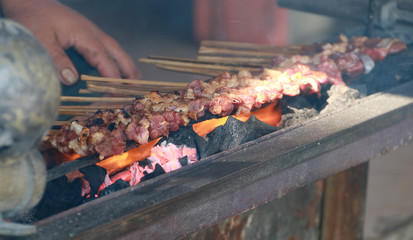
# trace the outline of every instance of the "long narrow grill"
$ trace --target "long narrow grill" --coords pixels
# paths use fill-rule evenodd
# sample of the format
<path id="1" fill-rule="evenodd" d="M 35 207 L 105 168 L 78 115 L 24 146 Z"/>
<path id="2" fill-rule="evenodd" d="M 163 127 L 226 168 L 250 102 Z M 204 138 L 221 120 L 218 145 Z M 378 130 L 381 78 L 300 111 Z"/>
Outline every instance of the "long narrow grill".
<path id="1" fill-rule="evenodd" d="M 72 237 L 107 237 L 114 238 L 127 234 L 149 239 L 167 235 L 173 238 L 179 238 L 189 232 L 193 232 L 258 205 L 281 197 L 292 190 L 369 160 L 379 154 L 412 142 L 413 130 L 409 127 L 413 122 L 413 83 L 409 82 L 388 91 L 378 93 L 361 100 L 353 106 L 327 115 L 322 115 L 300 125 L 283 129 L 243 145 L 207 158 L 196 164 L 142 183 L 129 189 L 125 189 L 100 199 L 85 204 L 36 223 L 39 228 L 39 234 L 35 238 L 44 239 L 51 236 Z M 221 209 L 217 213 L 211 209 Z M 227 205 L 235 200 L 236 204 Z"/>

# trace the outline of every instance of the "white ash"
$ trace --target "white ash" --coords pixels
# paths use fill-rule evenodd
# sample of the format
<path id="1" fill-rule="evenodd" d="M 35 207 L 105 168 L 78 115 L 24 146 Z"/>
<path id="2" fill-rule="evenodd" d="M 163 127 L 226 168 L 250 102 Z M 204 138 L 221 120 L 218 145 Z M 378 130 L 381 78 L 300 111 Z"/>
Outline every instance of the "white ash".
<path id="1" fill-rule="evenodd" d="M 332 85 L 330 89 L 327 92 L 328 96 L 330 96 L 326 99 L 327 104 L 320 112 L 321 114 L 326 113 L 327 113 L 349 106 L 356 100 L 361 98 L 360 92 L 357 90 L 349 87 L 345 85 Z"/>
<path id="2" fill-rule="evenodd" d="M 312 107 L 305 98 L 300 96 L 298 96 L 291 98 L 287 98 L 284 102 L 284 99 L 281 104 L 282 104 L 282 111 L 283 113 L 281 119 L 281 127 L 286 127 L 298 124 L 319 114 L 317 110 Z"/>

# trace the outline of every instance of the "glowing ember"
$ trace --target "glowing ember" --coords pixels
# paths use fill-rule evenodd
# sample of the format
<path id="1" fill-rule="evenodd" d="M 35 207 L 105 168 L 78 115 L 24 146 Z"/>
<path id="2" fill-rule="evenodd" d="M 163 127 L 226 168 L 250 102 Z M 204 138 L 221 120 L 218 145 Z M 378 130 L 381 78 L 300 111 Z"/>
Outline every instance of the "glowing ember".
<path id="1" fill-rule="evenodd" d="M 261 121 L 273 126 L 278 126 L 281 119 L 281 108 L 277 107 L 275 103 L 272 103 L 265 107 L 251 113 Z M 193 125 L 193 129 L 199 136 L 204 137 L 213 130 L 217 127 L 225 124 L 228 118 L 229 117 L 223 117 L 223 118 L 207 120 Z M 237 119 L 244 122 L 247 121 L 251 114 L 243 114 L 238 116 L 232 115 Z"/>
<path id="2" fill-rule="evenodd" d="M 190 148 L 184 145 L 182 146 L 177 146 L 171 143 L 166 144 L 166 142 L 164 142 L 157 146 L 152 149 L 151 155 L 148 159 L 153 163 L 162 166 L 166 173 L 177 169 L 182 167 L 182 166 L 179 160 L 186 156 L 187 160 L 186 165 L 197 161 L 196 148 Z"/>
<path id="3" fill-rule="evenodd" d="M 253 113 L 257 118 L 259 120 L 273 126 L 278 127 L 279 123 L 280 123 L 281 119 L 282 112 L 281 107 L 275 105 L 277 104 L 273 103 L 266 107 L 253 112 Z M 245 122 L 247 120 L 246 118 Z"/>
<path id="4" fill-rule="evenodd" d="M 86 179 L 82 178 L 81 179 L 82 183 L 81 192 L 81 196 L 85 197 L 86 196 L 87 198 L 91 196 L 90 195 L 91 188 L 89 183 Z"/>
<path id="5" fill-rule="evenodd" d="M 126 167 L 131 165 L 135 162 L 144 160 L 145 159 L 151 155 L 151 150 L 157 143 L 161 138 L 158 138 L 146 144 L 140 145 L 139 147 L 135 148 L 132 149 L 122 154 L 113 156 L 106 159 L 96 164 L 96 165 L 100 166 L 104 168 L 108 171 L 108 174 L 111 174 Z"/>
<path id="6" fill-rule="evenodd" d="M 71 154 L 65 153 L 61 153 L 63 156 L 64 162 L 69 162 L 77 159 L 81 157 L 79 154 L 75 153 Z"/>
<path id="7" fill-rule="evenodd" d="M 132 186 L 138 184 L 143 177 L 156 171 L 157 165 L 161 166 L 164 172 L 168 172 L 173 171 L 185 165 L 193 163 L 197 161 L 196 148 L 190 148 L 184 145 L 180 146 L 177 146 L 171 143 L 164 142 L 156 147 L 151 147 L 150 154 L 147 158 L 150 162 L 150 164 L 145 166 L 140 166 L 137 159 L 131 166 L 124 170 L 119 172 L 109 178 L 110 173 L 107 174 L 104 181 L 100 187 L 98 193 L 102 190 L 111 185 L 120 179 L 127 182 Z M 88 198 L 90 195 L 91 188 L 89 182 L 82 177 L 82 188 L 81 192 L 82 196 Z M 159 139 L 156 139 L 148 144 L 156 144 Z M 181 158 L 187 157 L 185 163 Z M 139 150 L 140 148 L 134 148 Z M 94 196 L 98 198 L 98 195 Z"/>

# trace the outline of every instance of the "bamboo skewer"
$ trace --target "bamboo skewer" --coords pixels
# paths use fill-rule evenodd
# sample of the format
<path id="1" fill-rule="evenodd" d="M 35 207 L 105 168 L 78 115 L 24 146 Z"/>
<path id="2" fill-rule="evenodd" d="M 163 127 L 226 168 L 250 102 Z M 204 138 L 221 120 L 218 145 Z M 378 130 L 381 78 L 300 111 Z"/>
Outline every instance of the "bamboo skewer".
<path id="1" fill-rule="evenodd" d="M 201 46 L 208 47 L 224 48 L 241 49 L 262 50 L 279 51 L 284 52 L 288 51 L 295 52 L 299 52 L 314 51 L 315 49 L 315 45 L 293 45 L 277 46 L 265 44 L 246 43 L 242 42 L 219 41 L 206 40 L 205 40 L 201 42 Z"/>
<path id="2" fill-rule="evenodd" d="M 224 55 L 239 56 L 243 56 L 248 57 L 246 56 L 258 57 L 262 57 L 271 58 L 281 56 L 290 56 L 295 54 L 299 54 L 296 52 L 279 52 L 261 51 L 257 51 L 239 50 L 229 49 L 219 48 L 205 47 L 201 46 L 198 53 L 202 55 L 203 54 L 210 54 L 208 55 L 217 54 Z"/>
<path id="3" fill-rule="evenodd" d="M 48 135 L 52 135 L 58 132 L 59 130 L 50 129 L 48 133 Z"/>
<path id="4" fill-rule="evenodd" d="M 60 115 L 77 116 L 93 116 L 95 112 L 94 110 L 94 112 L 90 112 L 76 111 L 60 111 L 59 109 L 59 113 Z"/>
<path id="5" fill-rule="evenodd" d="M 71 122 L 69 121 L 55 121 L 53 124 L 53 126 L 60 126 L 65 125 Z M 52 131 L 51 129 L 50 131 Z"/>
<path id="6" fill-rule="evenodd" d="M 166 60 L 162 60 L 145 58 L 142 58 L 138 61 L 145 63 L 159 64 L 165 66 L 169 65 L 172 66 L 181 67 L 192 68 L 205 69 L 212 70 L 233 71 L 239 71 L 243 69 L 245 69 L 253 71 L 258 69 L 262 67 L 255 67 L 251 66 L 247 67 L 233 66 L 229 66 L 214 64 L 195 63 L 189 62 L 183 62 Z"/>
<path id="7" fill-rule="evenodd" d="M 117 104 L 115 105 L 64 105 L 59 107 L 60 110 L 83 110 L 87 111 L 90 110 L 107 109 L 121 108 L 125 105 Z"/>
<path id="8" fill-rule="evenodd" d="M 43 140 L 44 142 L 48 140 L 49 138 L 50 137 L 56 134 L 59 130 L 51 129 L 50 129 L 46 135 L 42 138 L 42 142 Z"/>
<path id="9" fill-rule="evenodd" d="M 92 85 L 90 86 L 106 87 L 110 87 L 115 89 L 126 90 L 131 90 L 143 92 L 157 91 L 164 92 L 169 92 L 175 90 L 180 90 L 186 88 L 182 86 L 149 86 L 147 85 L 139 86 L 127 84 L 115 84 L 103 82 L 87 81 L 87 86 Z"/>
<path id="10" fill-rule="evenodd" d="M 180 72 L 184 72 L 194 74 L 210 76 L 217 76 L 223 73 L 225 71 L 213 70 L 204 69 L 196 68 L 190 68 L 173 66 L 160 64 L 156 64 L 157 67 L 168 70 Z"/>
<path id="11" fill-rule="evenodd" d="M 78 93 L 79 91 L 79 94 L 89 94 L 93 93 L 93 92 L 86 89 L 79 89 Z"/>
<path id="12" fill-rule="evenodd" d="M 154 64 L 159 67 L 165 69 L 175 71 L 197 74 L 212 76 L 216 76 L 225 71 L 233 72 L 243 70 L 256 71 L 267 65 L 271 64 L 273 57 L 285 56 L 315 51 L 315 45 L 297 45 L 277 46 L 261 44 L 232 42 L 214 41 L 202 41 L 197 59 L 178 58 L 174 57 L 148 56 L 148 58 L 142 58 L 138 60 L 141 62 Z"/>
<path id="13" fill-rule="evenodd" d="M 261 66 L 266 64 L 270 64 L 273 60 L 269 58 L 263 58 L 235 57 L 214 56 L 204 55 L 200 55 L 196 58 L 202 61 L 208 61 L 222 63 L 233 63 L 244 64 L 246 63 L 250 65 Z"/>
<path id="14" fill-rule="evenodd" d="M 196 59 L 181 58 L 171 57 L 157 56 L 151 55 L 147 57 L 147 59 L 154 60 L 162 60 L 174 62 L 178 62 L 205 64 L 205 66 L 214 65 L 221 65 L 237 67 L 242 67 L 246 68 L 250 67 L 254 68 L 257 67 L 261 67 L 261 65 L 257 65 L 256 63 L 251 63 L 251 61 L 246 61 L 242 63 L 238 61 L 234 61 L 220 62 L 213 60 Z M 235 59 L 237 58 L 232 58 Z"/>
<path id="15" fill-rule="evenodd" d="M 110 103 L 129 103 L 136 99 L 133 97 L 85 97 L 67 96 L 61 96 L 61 101 L 64 102 L 91 102 Z"/>
<path id="16" fill-rule="evenodd" d="M 187 83 L 175 82 L 158 81 L 140 80 L 123 79 L 109 78 L 98 77 L 86 75 L 81 75 L 81 80 L 90 81 L 109 82 L 116 83 L 135 84 L 135 86 L 143 85 L 162 86 L 179 86 L 186 87 Z"/>
<path id="17" fill-rule="evenodd" d="M 97 85 L 92 83 L 88 83 L 87 85 L 87 89 L 92 92 L 108 93 L 117 94 L 122 94 L 138 96 L 142 96 L 147 94 L 151 92 L 149 91 L 145 91 L 130 89 L 122 89 L 114 87 L 102 86 Z"/>
<path id="18" fill-rule="evenodd" d="M 84 109 L 81 108 L 77 109 L 58 109 L 59 113 L 75 113 L 79 112 L 86 113 L 93 113 L 99 110 L 100 109 Z"/>

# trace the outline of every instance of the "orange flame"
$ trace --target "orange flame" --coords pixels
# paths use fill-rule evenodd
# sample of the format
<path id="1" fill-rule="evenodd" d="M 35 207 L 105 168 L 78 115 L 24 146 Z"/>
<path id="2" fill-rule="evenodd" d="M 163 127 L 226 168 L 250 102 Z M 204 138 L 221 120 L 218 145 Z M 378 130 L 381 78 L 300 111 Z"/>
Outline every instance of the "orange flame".
<path id="1" fill-rule="evenodd" d="M 69 162 L 77 159 L 81 157 L 82 156 L 76 153 L 68 154 L 70 153 L 62 153 L 62 156 L 64 160 L 64 162 Z"/>
<path id="2" fill-rule="evenodd" d="M 209 133 L 211 132 L 217 127 L 225 124 L 228 118 L 229 117 L 224 117 L 222 118 L 206 120 L 195 124 L 193 124 L 193 129 L 199 136 L 204 137 Z"/>
<path id="3" fill-rule="evenodd" d="M 158 139 L 153 140 L 146 144 L 141 145 L 138 147 L 131 149 L 124 153 L 110 157 L 97 163 L 96 165 L 100 166 L 106 169 L 107 170 L 109 175 L 115 172 L 131 165 L 135 162 L 144 160 L 145 159 L 151 155 L 151 150 L 157 143 L 161 138 L 156 138 Z"/>
<path id="4" fill-rule="evenodd" d="M 251 113 L 261 121 L 273 126 L 278 126 L 281 119 L 281 108 L 277 107 L 276 103 L 272 103 L 265 107 Z M 193 125 L 193 129 L 199 136 L 204 137 L 213 130 L 217 127 L 225 124 L 228 118 L 229 117 L 223 117 L 223 118 L 207 120 Z M 232 115 L 237 119 L 244 122 L 247 121 L 251 114 L 243 114 L 238 116 Z"/>
<path id="5" fill-rule="evenodd" d="M 257 119 L 270 125 L 277 127 L 279 124 L 281 120 L 282 110 L 280 106 L 276 105 L 276 103 L 272 103 L 267 106 L 266 107 L 253 112 L 253 113 Z"/>

